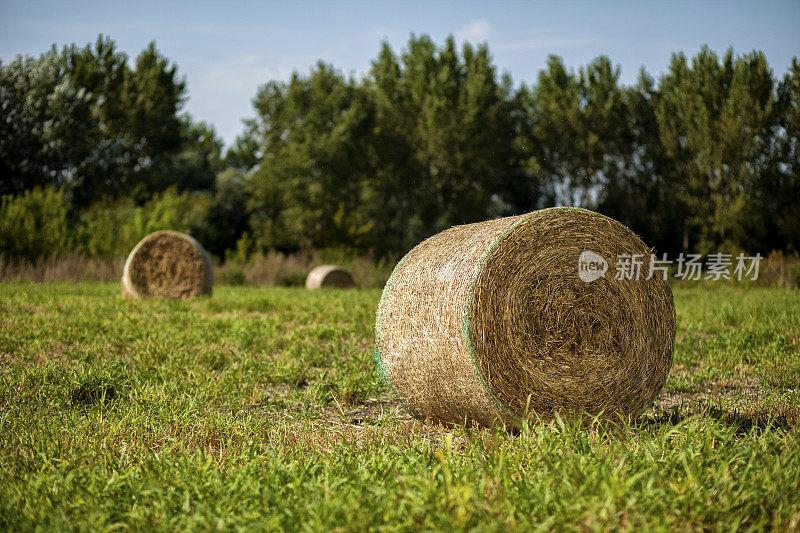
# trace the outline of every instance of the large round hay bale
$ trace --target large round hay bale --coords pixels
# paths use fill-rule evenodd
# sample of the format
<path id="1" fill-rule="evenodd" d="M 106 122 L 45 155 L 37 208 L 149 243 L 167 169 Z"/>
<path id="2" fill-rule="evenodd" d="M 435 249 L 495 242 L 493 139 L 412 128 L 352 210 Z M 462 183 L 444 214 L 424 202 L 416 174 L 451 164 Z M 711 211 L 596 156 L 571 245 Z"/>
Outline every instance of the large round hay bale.
<path id="1" fill-rule="evenodd" d="M 672 362 L 676 319 L 671 290 L 659 271 L 649 279 L 647 266 L 639 279 L 616 279 L 617 258 L 640 253 L 648 266 L 651 250 L 632 232 L 617 221 L 587 210 L 572 208 L 551 208 L 523 215 L 450 228 L 420 243 L 399 262 L 386 285 L 376 315 L 376 357 L 380 372 L 415 416 L 445 422 L 474 422 L 488 426 L 500 424 L 516 426 L 526 417 L 549 418 L 587 413 L 612 418 L 635 416 L 650 404 L 663 385 Z"/>
<path id="2" fill-rule="evenodd" d="M 122 281 L 122 293 L 124 297 L 141 298 L 151 297 L 174 298 L 183 298 L 212 293 L 213 272 L 210 259 L 200 243 L 188 235 L 174 231 L 157 231 L 143 238 L 130 253 L 125 264 Z"/>
<path id="3" fill-rule="evenodd" d="M 333 265 L 321 265 L 314 268 L 307 276 L 305 285 L 307 289 L 316 289 L 325 287 L 342 288 L 350 288 L 356 286 L 351 274 L 343 268 Z"/>

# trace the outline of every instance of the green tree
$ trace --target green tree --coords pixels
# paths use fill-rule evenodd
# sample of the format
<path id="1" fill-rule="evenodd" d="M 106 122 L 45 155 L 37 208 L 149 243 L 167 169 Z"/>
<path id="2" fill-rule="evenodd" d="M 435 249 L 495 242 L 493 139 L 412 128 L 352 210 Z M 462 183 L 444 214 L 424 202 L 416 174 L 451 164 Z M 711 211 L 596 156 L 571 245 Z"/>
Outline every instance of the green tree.
<path id="1" fill-rule="evenodd" d="M 486 45 L 476 48 L 465 43 L 461 56 L 457 52 L 453 38 L 449 37 L 439 51 L 426 35 L 418 39 L 412 38 L 403 59 L 407 81 L 405 85 L 407 107 L 411 117 L 416 118 L 412 132 L 416 159 L 422 172 L 420 180 L 425 201 L 421 206 L 425 231 L 432 233 L 456 224 L 480 220 L 489 215 L 491 195 L 499 189 L 503 178 L 513 173 L 514 155 L 513 123 L 504 88 L 500 85 Z"/>
<path id="2" fill-rule="evenodd" d="M 180 190 L 194 191 L 201 190 L 211 191 L 215 188 L 215 176 L 225 168 L 221 156 L 223 145 L 212 126 L 202 121 L 194 121 L 187 113 L 180 117 L 180 145 L 177 151 L 162 152 L 161 164 L 153 167 L 151 171 L 149 181 L 151 190 L 163 190 L 169 187 L 175 187 Z"/>
<path id="3" fill-rule="evenodd" d="M 742 219 L 743 246 L 749 250 L 762 250 L 785 249 L 789 251 L 800 251 L 800 172 L 800 62 L 794 57 L 788 71 L 777 86 L 775 109 L 775 119 L 762 134 L 763 139 L 749 163 L 755 170 L 752 180 L 747 183 L 747 202 Z"/>
<path id="4" fill-rule="evenodd" d="M 376 246 L 381 254 L 410 248 L 425 236 L 420 206 L 424 205 L 425 199 L 421 179 L 423 173 L 420 162 L 416 159 L 414 141 L 414 117 L 407 91 L 407 83 L 397 57 L 385 41 L 377 58 L 373 61 L 370 76 L 370 90 L 375 112 L 375 123 L 370 145 L 374 172 L 367 178 L 366 199 L 367 205 L 371 206 L 375 222 Z"/>
<path id="5" fill-rule="evenodd" d="M 508 209 L 513 180 L 518 179 L 520 168 L 514 134 L 515 127 L 509 95 L 510 85 L 500 85 L 486 45 L 474 48 L 467 43 L 459 54 L 451 36 L 440 49 L 426 36 L 412 37 L 399 61 L 385 42 L 371 72 L 370 85 L 376 116 L 376 125 L 372 142 L 375 172 L 371 189 L 380 207 L 376 213 L 382 242 L 390 244 L 393 250 L 407 250 L 422 238 L 452 225 L 484 219 Z"/>
<path id="6" fill-rule="evenodd" d="M 81 49 L 73 45 L 59 52 L 54 48 L 37 58 L 19 56 L 8 64 L 0 64 L 0 193 L 16 193 L 38 186 L 58 186 L 64 189 L 67 200 L 76 209 L 105 196 L 116 196 L 129 193 L 136 188 L 149 194 L 173 185 L 169 177 L 176 166 L 185 166 L 181 149 L 191 142 L 192 128 L 186 128 L 177 114 L 185 97 L 185 81 L 177 79 L 177 67 L 161 56 L 152 43 L 136 58 L 135 69 L 129 68 L 126 55 L 117 51 L 114 42 L 101 35 L 95 44 Z M 213 184 L 213 178 L 205 180 L 208 187 Z"/>
<path id="7" fill-rule="evenodd" d="M 74 84 L 66 69 L 63 55 L 53 49 L 37 59 L 19 56 L 7 65 L 0 64 L 0 178 L 0 193 L 8 194 L 19 193 L 37 186 L 52 186 L 67 185 L 73 180 L 79 163 L 86 155 L 88 149 L 84 139 L 91 136 L 91 95 Z"/>
<path id="8" fill-rule="evenodd" d="M 525 142 L 530 159 L 527 167 L 547 184 L 543 192 L 548 204 L 557 203 L 571 205 L 577 203 L 584 195 L 582 190 L 576 158 L 580 144 L 581 127 L 580 104 L 580 83 L 574 73 L 567 70 L 560 57 L 550 55 L 546 69 L 539 72 L 537 85 L 529 88 L 522 86 L 520 99 L 530 124 Z"/>
<path id="9" fill-rule="evenodd" d="M 372 127 L 372 118 L 365 92 L 352 79 L 348 80 L 330 66 L 320 62 L 306 79 L 295 74 L 287 84 L 271 82 L 262 87 L 254 101 L 259 117 L 258 128 L 264 155 L 257 169 L 248 179 L 247 188 L 250 195 L 251 226 L 263 246 L 289 249 L 312 246 L 359 246 L 372 229 L 371 223 L 363 217 L 361 186 L 370 170 L 365 142 Z"/>
<path id="10" fill-rule="evenodd" d="M 609 59 L 601 55 L 577 74 L 567 70 L 560 57 L 550 55 L 546 69 L 540 72 L 537 86 L 531 89 L 522 88 L 522 105 L 527 108 L 531 123 L 529 134 L 531 169 L 543 177 L 550 185 L 548 196 L 553 203 L 596 208 L 601 200 L 603 188 L 621 179 L 625 158 L 630 152 L 632 137 L 630 121 L 624 92 L 619 85 L 619 67 L 613 67 Z"/>
<path id="11" fill-rule="evenodd" d="M 698 246 L 702 250 L 739 247 L 747 239 L 743 232 L 747 213 L 748 193 L 760 170 L 754 163 L 756 156 L 771 139 L 772 125 L 776 116 L 774 108 L 774 78 L 763 54 L 756 52 L 735 58 L 731 49 L 721 59 L 704 46 L 689 67 L 683 54 L 674 54 L 668 73 L 662 78 L 660 86 L 661 94 L 657 114 L 662 144 L 676 163 L 683 177 L 682 182 L 673 184 L 681 190 L 687 218 L 684 247 Z"/>
<path id="12" fill-rule="evenodd" d="M 74 83 L 92 95 L 92 118 L 86 122 L 92 135 L 85 136 L 86 155 L 77 161 L 77 167 L 67 188 L 75 205 L 85 205 L 103 196 L 115 196 L 135 192 L 141 198 L 176 184 L 173 175 L 182 178 L 189 171 L 182 150 L 191 139 L 192 129 L 178 114 L 185 100 L 186 86 L 184 80 L 178 79 L 177 68 L 159 53 L 153 42 L 136 57 L 133 70 L 129 67 L 127 54 L 117 51 L 114 41 L 100 35 L 94 45 L 78 48 L 74 45 L 64 49 L 65 67 Z M 210 187 L 213 182 L 213 172 L 205 184 Z"/>
<path id="13" fill-rule="evenodd" d="M 249 230 L 249 215 L 247 209 L 247 196 L 244 185 L 244 179 L 242 174 L 237 168 L 227 168 L 216 175 L 214 194 L 211 199 L 207 214 L 202 225 L 195 228 L 195 235 L 209 252 L 218 256 L 223 256 L 227 250 L 232 249 L 243 234 Z"/>
<path id="14" fill-rule="evenodd" d="M 626 88 L 624 96 L 630 137 L 625 138 L 616 157 L 621 164 L 615 173 L 609 173 L 601 194 L 597 210 L 622 222 L 636 231 L 649 244 L 653 245 L 659 252 L 674 255 L 683 250 L 682 239 L 685 216 L 680 194 L 680 179 L 673 160 L 668 156 L 661 142 L 656 110 L 659 105 L 660 93 L 652 77 L 642 68 L 636 86 Z"/>
<path id="15" fill-rule="evenodd" d="M 245 130 L 235 138 L 233 145 L 227 151 L 223 160 L 223 166 L 226 168 L 234 168 L 244 174 L 250 173 L 259 163 L 263 154 L 260 143 L 260 139 L 256 120 L 252 119 L 248 119 L 244 121 Z"/>

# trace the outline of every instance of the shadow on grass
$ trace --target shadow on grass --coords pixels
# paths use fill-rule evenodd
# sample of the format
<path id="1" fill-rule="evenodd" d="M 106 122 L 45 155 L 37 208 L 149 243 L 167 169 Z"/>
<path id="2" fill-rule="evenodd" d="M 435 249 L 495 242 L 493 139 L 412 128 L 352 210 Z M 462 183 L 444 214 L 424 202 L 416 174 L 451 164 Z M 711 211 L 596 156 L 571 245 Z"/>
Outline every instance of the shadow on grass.
<path id="1" fill-rule="evenodd" d="M 737 435 L 743 435 L 754 430 L 759 433 L 769 429 L 791 430 L 797 428 L 800 423 L 800 409 L 788 409 L 784 412 L 772 411 L 749 411 L 727 410 L 712 406 L 700 404 L 693 409 L 678 405 L 669 408 L 652 415 L 648 415 L 633 423 L 634 427 L 642 429 L 657 429 L 666 425 L 675 426 L 690 418 L 697 417 L 711 418 L 733 429 Z"/>
<path id="2" fill-rule="evenodd" d="M 81 384 L 70 393 L 71 401 L 73 405 L 88 406 L 92 405 L 107 404 L 118 397 L 118 390 L 113 384 L 101 381 L 90 381 Z"/>

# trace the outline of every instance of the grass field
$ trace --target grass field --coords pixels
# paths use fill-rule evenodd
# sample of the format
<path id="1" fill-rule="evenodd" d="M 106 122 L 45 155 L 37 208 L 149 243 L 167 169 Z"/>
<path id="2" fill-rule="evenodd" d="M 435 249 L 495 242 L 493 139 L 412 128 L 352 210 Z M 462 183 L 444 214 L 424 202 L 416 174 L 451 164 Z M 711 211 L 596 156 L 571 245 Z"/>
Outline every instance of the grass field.
<path id="1" fill-rule="evenodd" d="M 800 291 L 769 289 L 676 289 L 678 328 L 674 368 L 654 407 L 636 423 L 627 427 L 578 429 L 573 423 L 534 424 L 518 433 L 434 426 L 410 419 L 377 378 L 372 354 L 374 314 L 380 291 L 308 291 L 284 288 L 218 287 L 213 297 L 186 302 L 121 300 L 117 284 L 52 284 L 0 283 L 0 530 L 62 529 L 93 530 L 189 530 L 250 528 L 274 530 L 397 530 L 478 528 L 484 531 L 650 529 L 709 530 L 800 530 Z"/>

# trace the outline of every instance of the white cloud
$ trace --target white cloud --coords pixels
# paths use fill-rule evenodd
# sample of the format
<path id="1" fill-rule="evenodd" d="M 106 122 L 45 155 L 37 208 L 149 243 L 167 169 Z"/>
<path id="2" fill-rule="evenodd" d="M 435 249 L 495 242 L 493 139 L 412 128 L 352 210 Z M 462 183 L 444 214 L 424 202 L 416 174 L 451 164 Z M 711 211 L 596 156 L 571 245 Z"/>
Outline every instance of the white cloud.
<path id="1" fill-rule="evenodd" d="M 241 63 L 246 65 L 250 65 L 258 63 L 261 59 L 258 55 L 252 54 L 248 55 L 245 55 L 240 58 Z"/>
<path id="2" fill-rule="evenodd" d="M 492 27 L 486 20 L 478 20 L 462 26 L 456 33 L 456 41 L 460 43 L 466 41 L 476 43 L 486 41 L 492 32 Z"/>

